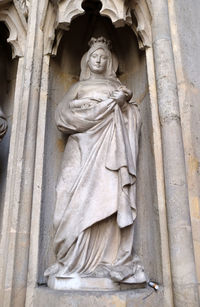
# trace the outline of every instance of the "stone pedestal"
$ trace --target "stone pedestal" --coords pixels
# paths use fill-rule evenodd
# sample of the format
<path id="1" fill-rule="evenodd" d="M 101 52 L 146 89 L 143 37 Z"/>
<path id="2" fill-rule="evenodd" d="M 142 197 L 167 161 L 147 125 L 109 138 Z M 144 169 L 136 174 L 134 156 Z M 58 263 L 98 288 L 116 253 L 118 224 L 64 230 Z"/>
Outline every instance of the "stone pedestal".
<path id="1" fill-rule="evenodd" d="M 113 291 L 128 290 L 142 288 L 146 287 L 146 280 L 145 275 L 141 276 L 141 280 L 139 281 L 135 280 L 135 283 L 130 284 L 126 283 L 121 283 L 113 282 L 111 279 L 107 278 L 81 278 L 77 275 L 72 278 L 57 278 L 53 276 L 49 277 L 48 282 L 48 287 L 52 289 L 61 290 L 72 290 L 93 291 L 98 291 L 99 289 L 102 291 Z"/>
<path id="2" fill-rule="evenodd" d="M 92 291 L 88 292 L 84 291 L 66 291 L 52 290 L 46 287 L 40 287 L 36 289 L 33 304 L 33 306 L 48 307 L 62 306 L 79 307 L 87 306 L 88 307 L 127 307 L 140 307 L 165 306 L 163 299 L 163 291 L 162 287 L 158 292 L 150 288 L 130 290 L 128 291 L 110 291 L 106 292 L 96 291 Z"/>

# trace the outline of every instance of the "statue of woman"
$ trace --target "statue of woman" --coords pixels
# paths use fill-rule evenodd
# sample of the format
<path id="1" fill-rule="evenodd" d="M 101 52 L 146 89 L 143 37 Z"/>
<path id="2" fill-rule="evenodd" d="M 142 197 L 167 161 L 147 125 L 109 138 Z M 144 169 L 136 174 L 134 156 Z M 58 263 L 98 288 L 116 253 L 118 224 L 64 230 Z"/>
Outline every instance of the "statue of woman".
<path id="1" fill-rule="evenodd" d="M 59 130 L 69 135 L 63 158 L 61 170 L 57 186 L 57 198 L 54 219 L 55 234 L 54 243 L 54 249 L 56 257 L 56 263 L 46 270 L 45 274 L 48 278 L 48 286 L 57 289 L 80 289 L 115 288 L 122 284 L 140 284 L 145 282 L 145 275 L 137 257 L 133 255 L 134 222 L 136 217 L 136 164 L 138 149 L 138 140 L 140 128 L 140 119 L 137 106 L 131 102 L 132 93 L 117 79 L 116 74 L 118 66 L 117 60 L 110 50 L 109 42 L 104 38 L 91 38 L 89 51 L 82 57 L 80 81 L 71 87 L 59 105 L 56 111 L 56 122 Z"/>

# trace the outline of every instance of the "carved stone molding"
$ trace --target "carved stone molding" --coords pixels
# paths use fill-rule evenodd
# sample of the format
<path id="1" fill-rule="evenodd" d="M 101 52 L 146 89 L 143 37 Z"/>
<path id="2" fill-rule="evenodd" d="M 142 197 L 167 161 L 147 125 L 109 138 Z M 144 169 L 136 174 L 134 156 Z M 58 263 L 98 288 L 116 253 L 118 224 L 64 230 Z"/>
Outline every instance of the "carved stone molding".
<path id="1" fill-rule="evenodd" d="M 149 9 L 146 0 L 134 0 L 128 2 L 124 0 L 101 0 L 102 4 L 102 8 L 100 12 L 103 15 L 109 16 L 115 26 L 115 27 L 119 27 L 123 26 L 127 23 L 132 28 L 136 35 L 138 40 L 139 48 L 144 49 L 151 46 L 151 17 Z M 136 18 L 137 24 L 132 21 Z"/>
<path id="2" fill-rule="evenodd" d="M 55 31 L 56 25 L 56 16 L 54 13 L 54 8 L 51 3 L 49 3 L 46 14 L 45 18 L 44 27 L 44 54 L 47 55 L 56 55 L 57 53 L 57 49 L 58 47 L 64 31 L 61 29 Z"/>
<path id="3" fill-rule="evenodd" d="M 77 1 L 71 0 L 67 0 L 69 1 L 60 1 L 58 7 L 58 16 L 57 20 L 60 28 L 67 30 L 68 30 L 72 19 L 84 13 L 84 11 L 81 5 L 82 5 L 83 0 L 75 0 Z"/>
<path id="4" fill-rule="evenodd" d="M 136 35 L 138 40 L 139 47 L 140 49 L 144 49 L 151 46 L 151 16 L 149 8 L 146 2 L 146 0 L 135 0 L 132 6 L 132 11 L 134 14 L 137 21 L 137 25 L 136 26 L 133 22 L 132 27 L 132 28 Z"/>
<path id="5" fill-rule="evenodd" d="M 135 33 L 137 37 L 140 50 L 151 46 L 151 16 L 146 0 L 134 0 L 130 1 L 120 0 L 101 0 L 102 6 L 100 13 L 101 15 L 106 16 L 110 18 L 115 27 L 121 27 L 126 24 L 130 26 Z M 57 28 L 68 30 L 72 19 L 84 13 L 82 6 L 83 0 L 64 0 L 58 1 L 52 0 L 52 3 L 57 6 Z M 136 20 L 136 23 L 133 21 Z"/>
<path id="6" fill-rule="evenodd" d="M 121 27 L 127 24 L 131 25 L 132 24 L 132 20 L 130 7 L 126 4 L 126 1 L 122 0 L 101 0 L 102 4 L 102 8 L 99 14 L 110 17 L 111 20 L 115 27 Z"/>
<path id="7" fill-rule="evenodd" d="M 30 0 L 14 0 L 15 6 L 20 9 L 22 13 L 27 20 L 28 17 L 30 4 Z"/>
<path id="8" fill-rule="evenodd" d="M 14 5 L 12 5 L 7 9 L 1 10 L 0 13 L 0 21 L 4 22 L 8 28 L 10 34 L 7 40 L 11 45 L 12 47 L 12 57 L 15 58 L 16 56 L 20 57 L 24 55 L 24 51 L 26 36 L 26 29 Z"/>

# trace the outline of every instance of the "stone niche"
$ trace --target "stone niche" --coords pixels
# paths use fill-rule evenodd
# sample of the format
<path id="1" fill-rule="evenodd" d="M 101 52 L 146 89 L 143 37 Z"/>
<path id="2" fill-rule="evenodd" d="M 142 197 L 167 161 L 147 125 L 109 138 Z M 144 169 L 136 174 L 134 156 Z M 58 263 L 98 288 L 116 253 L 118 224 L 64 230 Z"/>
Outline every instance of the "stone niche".
<path id="1" fill-rule="evenodd" d="M 152 124 L 148 86 L 147 75 L 146 59 L 144 51 L 139 50 L 137 39 L 132 29 L 127 25 L 117 28 L 115 28 L 110 19 L 102 16 L 95 10 L 89 9 L 88 11 L 72 20 L 69 30 L 64 32 L 56 56 L 51 58 L 50 64 L 49 87 L 48 92 L 49 94 L 47 112 L 45 149 L 45 160 L 44 183 L 41 220 L 39 268 L 38 281 L 38 285 L 44 285 L 46 281 L 43 275 L 46 268 L 54 262 L 54 257 L 52 249 L 53 229 L 53 217 L 55 201 L 55 187 L 63 153 L 67 138 L 58 131 L 55 125 L 54 115 L 56 107 L 66 92 L 72 84 L 78 80 L 80 71 L 80 61 L 83 54 L 88 48 L 87 43 L 92 36 L 97 37 L 104 36 L 112 41 L 113 50 L 117 56 L 119 61 L 118 78 L 133 91 L 134 100 L 138 103 L 140 109 L 142 120 L 142 125 L 138 165 L 137 186 L 137 206 L 138 210 L 137 215 L 135 239 L 135 251 L 140 257 L 144 265 L 148 278 L 162 284 L 160 248 L 160 239 L 157 200 L 157 194 L 155 182 L 155 170 L 152 143 Z"/>
<path id="2" fill-rule="evenodd" d="M 1 206 L 0 207 L 0 217 L 2 217 L 2 212 L 3 208 L 2 206 L 4 202 L 6 178 L 8 157 L 11 132 L 12 121 L 13 109 L 13 103 L 14 99 L 16 78 L 18 61 L 17 59 L 12 59 L 12 53 L 11 46 L 7 42 L 7 38 L 9 37 L 9 33 L 8 29 L 4 23 L 5 22 L 0 22 L 0 92 L 1 94 L 0 105 L 7 119 L 8 123 L 8 129 L 0 144 L 0 201 Z M 2 223 L 1 218 L 0 223 Z"/>

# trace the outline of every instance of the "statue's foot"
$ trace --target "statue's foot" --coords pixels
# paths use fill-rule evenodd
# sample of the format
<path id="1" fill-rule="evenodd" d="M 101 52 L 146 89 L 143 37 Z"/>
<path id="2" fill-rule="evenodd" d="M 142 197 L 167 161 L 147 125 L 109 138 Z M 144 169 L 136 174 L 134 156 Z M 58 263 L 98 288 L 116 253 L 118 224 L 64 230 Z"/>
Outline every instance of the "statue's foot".
<path id="1" fill-rule="evenodd" d="M 114 269 L 110 271 L 110 276 L 113 281 L 122 283 L 133 284 L 144 283 L 146 282 L 146 278 L 143 267 L 142 266 L 137 264 L 138 265 L 132 266 L 117 266 L 113 268 Z"/>
<path id="2" fill-rule="evenodd" d="M 117 267 L 110 271 L 110 277 L 113 281 L 118 282 L 122 282 L 125 278 L 129 278 L 128 277 L 133 275 L 133 271 L 132 268 L 126 267 L 122 266 L 124 267 Z"/>
<path id="3" fill-rule="evenodd" d="M 146 283 L 147 279 L 146 281 L 146 277 L 144 271 L 135 271 L 137 272 L 133 275 L 127 278 L 122 281 L 123 284 L 141 284 Z"/>

